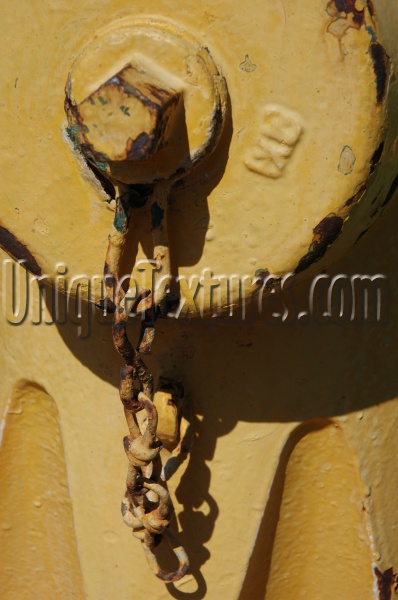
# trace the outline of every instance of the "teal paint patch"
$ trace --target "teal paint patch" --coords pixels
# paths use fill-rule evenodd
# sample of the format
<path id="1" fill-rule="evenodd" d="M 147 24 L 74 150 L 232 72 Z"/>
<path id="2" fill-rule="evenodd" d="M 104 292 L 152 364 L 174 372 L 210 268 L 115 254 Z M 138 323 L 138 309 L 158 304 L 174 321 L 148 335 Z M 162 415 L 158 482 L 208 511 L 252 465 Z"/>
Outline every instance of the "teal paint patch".
<path id="1" fill-rule="evenodd" d="M 93 160 L 93 162 L 98 169 L 104 172 L 107 172 L 108 166 L 108 164 L 107 163 Z"/>
<path id="2" fill-rule="evenodd" d="M 377 40 L 375 32 L 372 26 L 369 25 L 365 25 L 365 28 L 369 35 L 370 35 L 371 39 L 371 43 L 376 42 Z"/>
<path id="3" fill-rule="evenodd" d="M 127 116 L 131 116 L 129 110 L 130 112 L 130 107 L 123 105 L 121 107 L 120 105 L 120 110 Z"/>
<path id="4" fill-rule="evenodd" d="M 126 224 L 126 220 L 127 218 L 125 213 L 121 211 L 117 211 L 115 214 L 114 222 L 114 226 L 117 231 L 121 233 L 125 232 Z"/>
<path id="5" fill-rule="evenodd" d="M 72 125 L 71 127 L 67 127 L 66 129 L 67 133 L 70 138 L 70 139 L 74 140 L 75 135 L 79 133 L 81 130 L 81 126 L 79 125 Z"/>

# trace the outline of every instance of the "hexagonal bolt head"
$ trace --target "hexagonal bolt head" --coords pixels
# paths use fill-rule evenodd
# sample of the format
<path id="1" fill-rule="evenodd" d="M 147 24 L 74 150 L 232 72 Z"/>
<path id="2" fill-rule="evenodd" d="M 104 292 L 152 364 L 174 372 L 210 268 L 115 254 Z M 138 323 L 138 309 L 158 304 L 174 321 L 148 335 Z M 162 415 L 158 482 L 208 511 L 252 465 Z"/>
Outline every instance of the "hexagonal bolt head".
<path id="1" fill-rule="evenodd" d="M 69 123 L 69 129 L 72 139 L 85 155 L 88 160 L 106 172 L 109 163 L 128 161 L 142 161 L 149 158 L 166 144 L 168 132 L 180 99 L 180 94 L 172 89 L 166 87 L 149 74 L 129 64 L 107 81 L 77 106 L 70 103 L 66 107 Z"/>

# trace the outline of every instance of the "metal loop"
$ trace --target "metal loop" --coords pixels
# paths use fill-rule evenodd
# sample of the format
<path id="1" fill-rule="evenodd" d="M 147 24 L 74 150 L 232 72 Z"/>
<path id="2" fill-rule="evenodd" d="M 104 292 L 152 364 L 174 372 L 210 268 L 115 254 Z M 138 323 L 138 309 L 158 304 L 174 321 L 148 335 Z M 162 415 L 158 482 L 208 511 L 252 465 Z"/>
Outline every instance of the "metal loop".
<path id="1" fill-rule="evenodd" d="M 126 296 L 119 280 L 122 251 L 125 245 L 133 206 L 127 197 L 122 196 L 116 199 L 116 211 L 113 226 L 110 234 L 104 272 L 108 300 L 114 301 L 115 309 L 112 333 L 115 347 L 126 363 L 120 374 L 120 398 L 123 404 L 130 435 L 123 438 L 124 446 L 129 462 L 126 484 L 126 494 L 122 502 L 122 513 L 124 522 L 133 530 L 133 534 L 140 539 L 150 568 L 155 575 L 166 583 L 179 580 L 185 575 L 189 567 L 188 557 L 184 549 L 167 528 L 174 511 L 169 492 L 161 485 L 144 477 L 152 473 L 153 463 L 159 456 L 161 444 L 156 438 L 158 419 L 157 411 L 151 399 L 153 391 L 153 377 L 146 365 L 128 339 L 127 324 L 129 313 L 132 309 L 138 312 L 144 311 L 145 319 L 138 348 L 145 353 L 150 352 L 154 334 L 153 323 L 156 317 L 156 308 L 163 300 L 166 293 L 166 286 L 154 291 L 142 289 L 128 311 Z M 168 276 L 170 270 L 170 259 L 167 236 L 167 199 L 171 186 L 170 182 L 164 182 L 155 186 L 151 199 L 151 219 L 154 248 L 154 261 L 158 269 Z M 160 568 L 152 551 L 161 540 L 161 536 L 165 537 L 180 563 L 177 571 L 168 573 Z M 141 433 L 135 413 L 143 409 L 147 412 L 146 429 Z M 141 391 L 135 390 L 134 383 L 139 380 Z M 148 314 L 152 309 L 152 317 Z M 151 494 L 156 500 L 152 501 Z"/>
<path id="2" fill-rule="evenodd" d="M 146 539 L 141 543 L 150 569 L 154 575 L 166 583 L 171 583 L 179 580 L 188 572 L 189 566 L 189 562 L 188 557 L 183 547 L 179 543 L 173 534 L 166 528 L 162 533 L 162 535 L 166 540 L 176 556 L 179 562 L 179 566 L 178 570 L 169 573 L 163 570 L 159 565 L 156 557 L 152 550 L 151 545 L 147 544 Z"/>

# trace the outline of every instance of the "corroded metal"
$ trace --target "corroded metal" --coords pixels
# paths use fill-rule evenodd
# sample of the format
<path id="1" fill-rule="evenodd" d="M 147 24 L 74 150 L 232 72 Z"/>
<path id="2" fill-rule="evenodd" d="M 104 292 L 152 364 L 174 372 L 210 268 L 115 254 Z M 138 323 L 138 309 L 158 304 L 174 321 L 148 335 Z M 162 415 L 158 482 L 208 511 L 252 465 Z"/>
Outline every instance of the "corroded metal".
<path id="1" fill-rule="evenodd" d="M 142 359 L 129 340 L 127 333 L 128 312 L 126 306 L 126 293 L 119 283 L 120 249 L 124 246 L 132 211 L 131 203 L 125 198 L 118 198 L 113 226 L 110 234 L 104 273 L 107 284 L 106 288 L 108 296 L 115 304 L 113 331 L 114 345 L 125 361 L 125 365 L 121 368 L 119 392 L 130 434 L 124 437 L 123 444 L 129 463 L 126 481 L 126 491 L 122 503 L 122 514 L 125 523 L 133 529 L 134 535 L 140 539 L 151 571 L 165 582 L 177 581 L 185 575 L 189 567 L 188 557 L 184 549 L 167 528 L 173 515 L 173 509 L 169 493 L 163 486 L 156 481 L 156 473 L 161 470 L 159 454 L 163 444 L 157 439 L 158 416 L 156 407 L 151 400 L 153 392 L 153 377 Z M 167 199 L 165 193 L 168 188 L 163 188 L 163 193 L 154 196 L 151 204 L 159 213 L 154 238 L 156 259 L 159 269 L 168 259 L 167 238 L 163 230 Z M 174 572 L 168 573 L 160 568 L 153 550 L 163 536 L 179 560 L 179 568 Z M 138 310 L 141 302 L 146 312 L 154 308 L 154 301 L 158 301 L 164 296 L 152 297 L 152 290 L 141 290 L 135 301 L 134 310 Z M 146 420 L 140 429 L 136 415 L 141 409 L 146 412 Z M 140 347 L 153 337 L 153 327 L 147 327 L 148 335 L 143 336 Z M 134 387 L 137 381 L 140 389 Z"/>
<path id="2" fill-rule="evenodd" d="M 210 71 L 215 102 L 207 138 L 192 154 L 187 143 L 182 91 L 175 91 L 142 65 L 129 63 L 77 104 L 72 98 L 69 80 L 65 105 L 69 124 L 69 136 L 94 170 L 110 181 L 116 190 L 114 221 L 109 234 L 104 271 L 106 305 L 114 309 L 113 338 L 115 347 L 125 362 L 120 372 L 120 395 L 129 431 L 123 442 L 129 463 L 122 509 L 124 520 L 141 542 L 152 572 L 165 582 L 177 581 L 187 572 L 189 564 L 185 551 L 168 529 L 174 511 L 168 490 L 157 479 L 167 480 L 186 458 L 193 440 L 190 416 L 184 406 L 182 391 L 173 389 L 163 380 L 163 388 L 157 399 L 166 424 L 161 431 L 162 440 L 158 439 L 158 411 L 153 401 L 153 377 L 140 355 L 150 353 L 155 331 L 156 314 L 167 298 L 171 267 L 167 228 L 168 199 L 172 185 L 194 164 L 212 151 L 221 131 L 225 115 L 225 83 L 218 71 Z M 149 209 L 153 244 L 152 268 L 157 272 L 158 286 L 146 283 L 133 292 L 123 284 L 132 277 L 122 275 L 122 258 L 127 249 L 127 240 L 134 208 L 147 204 Z M 175 572 L 167 573 L 160 568 L 153 550 L 163 536 L 179 561 L 179 567 Z M 127 332 L 128 316 L 132 313 L 141 315 L 143 321 L 137 351 L 130 341 Z M 163 468 L 159 457 L 163 439 L 166 447 L 171 454 Z M 136 414 L 145 411 L 146 420 L 138 420 Z"/>
<path id="3" fill-rule="evenodd" d="M 129 64 L 109 79 L 77 106 L 67 101 L 66 109 L 73 138 L 76 144 L 83 152 L 87 159 L 102 170 L 104 164 L 111 165 L 112 162 L 145 160 L 162 147 L 167 139 L 168 128 L 178 105 L 180 94 L 158 82 L 154 77 Z"/>

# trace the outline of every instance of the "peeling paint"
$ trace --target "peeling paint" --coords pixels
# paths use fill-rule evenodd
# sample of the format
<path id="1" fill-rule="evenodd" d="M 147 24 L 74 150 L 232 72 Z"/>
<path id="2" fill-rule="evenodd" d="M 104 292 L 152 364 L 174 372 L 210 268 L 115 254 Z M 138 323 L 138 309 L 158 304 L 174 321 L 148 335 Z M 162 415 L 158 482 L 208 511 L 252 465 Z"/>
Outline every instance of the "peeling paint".
<path id="1" fill-rule="evenodd" d="M 376 566 L 374 572 L 377 578 L 378 591 L 379 595 L 379 600 L 391 600 L 394 586 L 397 584 L 397 576 L 394 572 L 392 567 L 382 573 Z"/>
<path id="2" fill-rule="evenodd" d="M 339 162 L 338 169 L 339 172 L 346 176 L 352 173 L 356 161 L 356 157 L 353 150 L 350 146 L 346 145 L 342 149 Z"/>
<path id="3" fill-rule="evenodd" d="M 382 45 L 377 42 L 373 42 L 370 46 L 369 50 L 373 63 L 376 78 L 377 98 L 377 103 L 380 104 L 384 100 L 388 84 L 390 65 L 390 59 Z"/>
<path id="4" fill-rule="evenodd" d="M 257 66 L 256 64 L 252 63 L 250 59 L 248 54 L 245 55 L 245 59 L 239 66 L 240 70 L 247 72 L 252 72 L 256 70 Z"/>
<path id="5" fill-rule="evenodd" d="M 349 28 L 360 29 L 365 21 L 365 9 L 359 10 L 356 7 L 356 0 L 331 0 L 327 6 L 326 11 L 329 16 L 333 17 L 327 28 L 327 32 L 341 40 Z"/>
<path id="6" fill-rule="evenodd" d="M 313 230 L 314 236 L 308 253 L 300 260 L 298 265 L 295 270 L 295 273 L 299 273 L 309 267 L 313 263 L 320 259 L 325 253 L 329 245 L 333 243 L 337 238 L 340 235 L 344 222 L 342 218 L 334 214 L 330 214 L 321 221 Z"/>
<path id="7" fill-rule="evenodd" d="M 382 141 L 379 145 L 377 149 L 375 151 L 371 159 L 370 164 L 370 173 L 371 175 L 374 171 L 382 156 L 384 148 L 384 141 Z"/>

